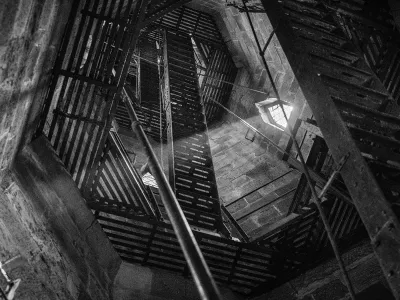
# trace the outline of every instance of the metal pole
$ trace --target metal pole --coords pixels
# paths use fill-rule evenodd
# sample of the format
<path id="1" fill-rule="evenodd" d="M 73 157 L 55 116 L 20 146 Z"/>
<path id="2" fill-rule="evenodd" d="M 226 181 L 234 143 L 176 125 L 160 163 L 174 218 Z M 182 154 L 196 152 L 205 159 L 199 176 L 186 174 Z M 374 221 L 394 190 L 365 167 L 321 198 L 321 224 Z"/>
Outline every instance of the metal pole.
<path id="1" fill-rule="evenodd" d="M 162 55 L 160 55 L 161 49 L 161 43 L 157 43 L 157 51 L 158 49 L 157 58 L 157 62 L 159 78 L 159 101 L 160 99 L 159 108 L 160 110 L 159 115 L 160 121 L 159 125 L 160 141 L 160 151 L 161 169 L 164 170 L 163 148 L 163 127 L 162 129 L 163 121 L 163 99 L 164 95 L 163 94 L 162 83 L 162 79 L 164 75 L 165 74 L 161 74 L 161 70 L 164 72 L 166 70 L 162 70 L 161 65 Z"/>
<path id="2" fill-rule="evenodd" d="M 195 238 L 181 208 L 171 187 L 165 175 L 145 133 L 140 123 L 133 106 L 132 102 L 126 93 L 125 89 L 123 89 L 125 102 L 132 124 L 132 129 L 137 135 L 140 141 L 143 145 L 149 160 L 149 166 L 152 174 L 155 178 L 159 188 L 162 201 L 164 205 L 177 238 L 179 242 L 200 295 L 201 299 L 206 300 L 219 300 L 221 297 L 216 284 L 212 276 Z"/>
<path id="3" fill-rule="evenodd" d="M 259 190 L 263 188 L 280 179 L 293 171 L 293 169 L 290 170 L 268 182 L 257 188 L 244 195 L 237 199 L 227 204 L 226 206 L 228 206 L 232 205 L 246 197 Z"/>
<path id="4" fill-rule="evenodd" d="M 355 300 L 356 298 L 354 290 L 348 274 L 345 267 L 338 248 L 330 226 L 329 222 L 321 204 L 318 196 L 312 181 L 308 168 L 306 164 L 300 148 L 296 140 L 291 126 L 285 111 L 277 89 L 265 58 L 263 54 L 261 46 L 256 34 L 249 12 L 247 8 L 245 0 L 242 0 L 246 13 L 249 22 L 252 30 L 253 35 L 256 41 L 258 49 L 272 86 L 287 123 L 288 130 L 292 139 L 304 170 L 304 174 L 306 178 L 316 205 L 323 223 L 335 255 L 339 266 L 344 276 L 344 279 L 349 292 L 352 299 Z"/>

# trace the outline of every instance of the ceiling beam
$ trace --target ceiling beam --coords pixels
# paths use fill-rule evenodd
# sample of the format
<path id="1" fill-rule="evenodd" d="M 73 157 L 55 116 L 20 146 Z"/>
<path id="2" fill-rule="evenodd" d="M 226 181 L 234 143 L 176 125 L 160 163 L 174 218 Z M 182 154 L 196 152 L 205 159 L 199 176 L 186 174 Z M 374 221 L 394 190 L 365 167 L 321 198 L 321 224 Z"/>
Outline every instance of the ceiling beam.
<path id="1" fill-rule="evenodd" d="M 158 10 L 151 16 L 150 16 L 144 20 L 141 24 L 142 29 L 143 28 L 147 26 L 151 23 L 161 18 L 165 15 L 169 13 L 183 5 L 190 2 L 192 0 L 179 0 L 172 4 L 166 4 L 163 8 Z"/>

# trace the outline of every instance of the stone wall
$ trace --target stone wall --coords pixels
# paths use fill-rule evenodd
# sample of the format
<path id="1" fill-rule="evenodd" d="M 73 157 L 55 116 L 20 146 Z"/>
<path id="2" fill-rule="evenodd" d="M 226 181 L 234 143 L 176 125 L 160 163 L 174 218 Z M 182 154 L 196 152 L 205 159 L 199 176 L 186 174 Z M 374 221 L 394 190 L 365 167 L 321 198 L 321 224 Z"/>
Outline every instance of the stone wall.
<path id="1" fill-rule="evenodd" d="M 227 7 L 225 1 L 199 0 L 189 4 L 192 8 L 202 10 L 213 15 L 237 67 L 246 70 L 249 77 L 250 87 L 256 89 L 262 90 L 268 93 L 273 97 L 275 96 L 261 57 L 246 14 L 233 7 Z M 276 37 L 273 36 L 267 48 L 264 56 L 271 72 L 272 78 L 277 88 L 282 99 L 295 105 L 295 110 L 294 114 L 300 114 L 304 108 L 304 98 L 292 71 Z M 261 13 L 250 13 L 252 22 L 262 48 L 264 46 L 272 33 L 273 29 L 266 15 Z"/>
<path id="2" fill-rule="evenodd" d="M 210 141 L 220 198 L 222 202 L 239 222 L 242 228 L 250 235 L 256 229 L 262 226 L 266 226 L 277 221 L 286 216 L 299 176 L 297 171 L 287 172 L 291 170 L 287 164 L 281 160 L 282 155 L 273 144 L 265 139 L 259 134 L 248 128 L 237 117 L 227 113 L 221 122 L 212 126 L 209 130 Z M 275 127 L 268 125 L 263 121 L 254 104 L 259 99 L 266 95 L 235 86 L 229 106 L 231 110 L 270 139 L 273 143 L 277 144 L 281 138 L 283 132 Z M 236 84 L 241 86 L 251 84 L 247 71 L 242 69 L 237 77 Z M 241 197 L 268 183 L 272 182 L 244 198 Z M 277 178 L 287 173 L 289 173 L 278 180 Z M 250 212 L 257 209 L 255 213 Z"/>
<path id="3" fill-rule="evenodd" d="M 248 132 L 246 127 L 238 122 L 229 122 L 225 121 L 215 125 L 210 131 L 210 142 L 220 199 L 246 232 L 251 235 L 253 231 L 262 226 L 266 226 L 286 216 L 296 187 L 299 176 L 298 172 L 290 169 L 286 164 L 277 157 L 275 149 L 259 137 L 254 137 L 254 133 Z M 279 179 L 276 179 L 285 173 L 286 175 Z M 241 197 L 253 191 L 247 197 Z"/>
<path id="4" fill-rule="evenodd" d="M 21 278 L 22 281 L 17 291 L 17 299 L 61 299 L 110 299 L 112 292 L 114 277 L 120 265 L 120 259 L 114 250 L 91 212 L 86 206 L 75 184 L 54 153 L 45 138 L 42 137 L 23 150 L 16 158 L 12 170 L 7 173 L 1 185 L 0 196 L 0 211 L 1 215 L 0 232 L 2 242 L 0 248 L 0 260 L 3 262 L 19 255 L 23 257 L 24 263 L 9 272 L 12 279 Z"/>
<path id="5" fill-rule="evenodd" d="M 254 127 L 271 141 L 267 141 L 259 134 L 245 127 L 236 116 L 227 113 L 224 117 L 222 122 L 210 128 L 210 136 L 220 197 L 242 227 L 250 234 L 260 227 L 267 226 L 285 217 L 287 213 L 299 176 L 298 172 L 293 172 L 277 181 L 230 206 L 231 202 L 285 173 L 289 170 L 288 165 L 282 162 L 282 154 L 271 144 L 275 143 L 284 151 L 288 145 L 289 137 L 288 130 L 283 131 L 263 121 L 255 104 L 268 98 L 275 97 L 271 84 L 261 58 L 246 14 L 240 12 L 235 8 L 226 6 L 225 1 L 215 1 L 203 0 L 194 2 L 189 6 L 212 14 L 217 22 L 219 28 L 235 63 L 240 69 L 236 79 L 228 106 L 231 111 Z M 275 36 L 273 36 L 264 56 L 281 99 L 292 104 L 293 109 L 289 122 L 293 127 L 298 117 L 304 118 L 311 117 L 311 113 L 305 101 L 304 96 L 281 48 Z M 262 47 L 269 38 L 273 29 L 265 14 L 251 14 L 252 22 Z M 306 136 L 303 150 L 307 153 L 312 143 L 312 138 Z M 301 127 L 297 139 L 300 144 L 306 132 Z M 256 213 L 250 214 L 256 208 L 260 208 Z M 291 155 L 296 155 L 291 148 Z"/>
<path id="6" fill-rule="evenodd" d="M 133 299 L 138 300 L 199 300 L 200 298 L 195 285 L 191 279 L 172 273 L 162 270 L 152 269 L 143 266 L 130 264 L 129 263 L 123 262 L 115 279 L 114 300 L 129 300 Z M 240 300 L 244 298 L 223 287 L 219 286 L 219 290 L 223 300 Z"/>
<path id="7" fill-rule="evenodd" d="M 60 0 L 48 0 L 44 1 L 34 0 L 7 0 L 0 2 L 0 177 L 9 166 L 16 154 L 21 141 L 21 147 L 29 141 L 35 127 L 34 125 L 40 111 L 43 92 L 45 93 L 47 84 L 64 28 L 72 1 Z M 21 139 L 25 128 L 28 134 L 25 138 Z"/>
<path id="8" fill-rule="evenodd" d="M 235 7 L 226 7 L 226 1 L 198 0 L 189 4 L 192 8 L 204 11 L 213 15 L 236 65 L 240 69 L 235 84 L 240 85 L 234 87 L 229 104 L 229 108 L 243 118 L 249 118 L 259 114 L 253 105 L 270 97 L 275 97 L 270 80 L 261 58 L 246 13 L 240 13 Z M 291 104 L 293 108 L 289 123 L 293 126 L 297 118 L 309 118 L 311 113 L 298 83 L 283 51 L 276 37 L 273 36 L 267 48 L 264 56 L 281 99 Z M 273 29 L 266 15 L 261 13 L 251 13 L 251 17 L 254 28 L 262 48 L 269 38 Z M 255 126 L 264 129 L 263 133 L 275 140 L 281 147 L 285 148 L 290 137 L 269 125 Z M 244 86 L 261 92 L 254 92 L 240 86 Z"/>
<path id="9" fill-rule="evenodd" d="M 346 300 L 350 299 L 342 274 L 339 269 L 336 260 L 332 259 L 305 273 L 264 295 L 254 298 L 254 300 L 262 300 L 266 299 L 271 300 L 300 300 Z M 372 252 L 371 246 L 367 243 L 362 243 L 341 255 L 344 261 L 354 288 L 357 295 L 357 299 L 364 300 L 390 300 L 394 299 L 389 291 L 378 262 Z"/>

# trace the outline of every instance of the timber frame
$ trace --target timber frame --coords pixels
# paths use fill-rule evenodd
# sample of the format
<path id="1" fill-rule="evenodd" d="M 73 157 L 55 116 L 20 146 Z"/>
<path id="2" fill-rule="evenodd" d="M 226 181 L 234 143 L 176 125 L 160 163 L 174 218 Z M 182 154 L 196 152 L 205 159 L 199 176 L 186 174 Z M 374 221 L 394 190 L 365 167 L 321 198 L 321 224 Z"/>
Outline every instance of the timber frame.
<path id="1" fill-rule="evenodd" d="M 390 206 L 374 176 L 370 170 L 351 134 L 340 114 L 321 78 L 315 70 L 307 52 L 307 47 L 303 41 L 295 35 L 293 30 L 288 22 L 282 22 L 285 18 L 283 10 L 277 0 L 262 0 L 267 15 L 273 28 L 277 28 L 275 33 L 298 81 L 307 101 L 310 106 L 323 135 L 336 163 L 349 154 L 349 158 L 343 167 L 341 173 L 352 199 L 367 230 L 377 258 L 396 298 L 400 299 L 400 251 L 400 224 L 397 217 Z"/>

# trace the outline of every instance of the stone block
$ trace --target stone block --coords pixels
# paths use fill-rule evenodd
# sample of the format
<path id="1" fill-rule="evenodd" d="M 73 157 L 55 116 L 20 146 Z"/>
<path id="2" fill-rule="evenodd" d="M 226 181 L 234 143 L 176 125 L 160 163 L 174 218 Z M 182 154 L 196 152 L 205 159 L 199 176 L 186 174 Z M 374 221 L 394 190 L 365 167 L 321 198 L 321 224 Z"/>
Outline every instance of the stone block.
<path id="1" fill-rule="evenodd" d="M 238 222 L 241 228 L 246 232 L 250 232 L 259 227 L 258 221 L 257 223 L 253 218 L 247 218 L 246 220 Z"/>
<path id="2" fill-rule="evenodd" d="M 249 177 L 245 175 L 243 175 L 233 180 L 232 183 L 236 188 L 241 188 L 241 186 L 251 181 L 252 179 Z"/>
<path id="3" fill-rule="evenodd" d="M 218 169 L 218 173 L 217 180 L 220 179 L 227 178 L 225 177 L 231 178 L 227 176 L 231 172 L 232 168 L 232 164 L 228 164 Z"/>
<path id="4" fill-rule="evenodd" d="M 257 191 L 254 192 L 247 196 L 245 198 L 246 201 L 251 204 L 252 203 L 260 200 L 263 196 L 264 195 L 262 195 Z"/>
<path id="5" fill-rule="evenodd" d="M 268 160 L 272 158 L 271 157 L 268 153 L 264 153 L 264 155 L 260 156 L 254 156 L 256 157 L 252 160 L 254 164 L 254 168 L 253 168 L 246 173 L 246 174 L 254 179 L 262 179 L 260 185 L 267 182 L 271 180 L 271 178 L 269 174 L 269 168 L 270 170 L 272 163 Z"/>
<path id="6" fill-rule="evenodd" d="M 275 190 L 275 192 L 278 196 L 282 196 L 292 190 L 296 188 L 298 183 L 298 178 L 286 184 Z M 283 180 L 281 182 L 285 179 L 283 177 Z"/>
<path id="7" fill-rule="evenodd" d="M 244 198 L 232 204 L 228 203 L 225 204 L 228 210 L 231 214 L 241 210 L 248 206 L 247 198 Z M 233 199 L 231 200 L 235 200 L 237 199 Z"/>
<path id="8" fill-rule="evenodd" d="M 219 178 L 229 180 L 233 185 L 233 180 L 234 180 L 243 175 L 247 175 L 246 172 L 246 170 L 250 170 L 250 169 L 254 168 L 254 164 L 246 160 L 240 165 L 235 167 L 235 169 L 233 165 L 231 165 L 231 169 L 225 169 L 225 173 L 218 175 Z M 250 177 L 249 177 L 250 179 L 252 178 Z"/>
<path id="9" fill-rule="evenodd" d="M 279 181 L 278 183 L 273 182 L 260 189 L 259 192 L 262 196 L 267 196 L 273 194 L 273 197 L 277 197 L 277 193 L 276 195 L 275 191 L 280 185 Z"/>
<path id="10" fill-rule="evenodd" d="M 259 211 L 256 210 L 258 210 L 262 207 L 275 199 L 277 197 L 274 195 L 270 194 L 268 195 L 263 197 L 258 201 L 250 204 L 244 209 L 233 214 L 236 219 L 241 218 L 242 218 L 246 215 L 254 211 L 255 212 L 259 215 Z"/>
<path id="11" fill-rule="evenodd" d="M 257 220 L 260 225 L 260 226 L 264 226 L 272 224 L 276 222 L 285 216 L 284 212 L 280 211 L 278 207 L 274 205 L 272 205 L 264 208 L 253 214 L 257 216 Z"/>
<path id="12" fill-rule="evenodd" d="M 240 31 L 245 31 L 245 29 L 240 15 L 233 15 L 234 20 L 235 18 L 236 24 L 236 29 Z"/>

